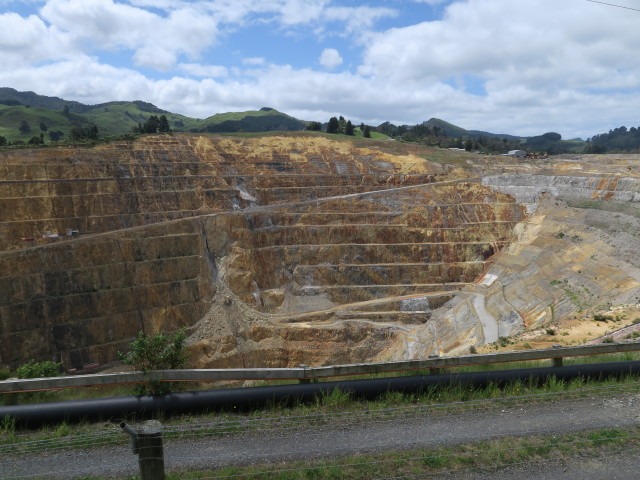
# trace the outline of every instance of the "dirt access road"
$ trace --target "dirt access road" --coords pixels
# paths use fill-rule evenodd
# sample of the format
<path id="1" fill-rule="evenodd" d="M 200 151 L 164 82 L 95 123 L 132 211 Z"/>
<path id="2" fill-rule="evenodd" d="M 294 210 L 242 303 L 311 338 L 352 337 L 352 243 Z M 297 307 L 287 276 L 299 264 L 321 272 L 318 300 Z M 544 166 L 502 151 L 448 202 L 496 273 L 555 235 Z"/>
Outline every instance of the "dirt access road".
<path id="1" fill-rule="evenodd" d="M 165 460 L 167 469 L 204 469 L 224 466 L 268 463 L 324 457 L 335 459 L 338 464 L 341 457 L 363 453 L 372 453 L 426 447 L 452 446 L 505 437 L 524 437 L 536 435 L 559 435 L 594 429 L 637 426 L 640 418 L 640 383 L 629 389 L 621 390 L 608 387 L 593 390 L 588 396 L 580 398 L 552 394 L 508 400 L 497 399 L 431 407 L 418 406 L 378 411 L 362 411 L 303 417 L 285 417 L 261 425 L 253 419 L 253 428 L 236 428 L 226 433 L 199 433 L 194 425 L 177 426 L 193 433 L 193 437 L 165 441 Z M 22 455 L 4 455 L 0 467 L 0 478 L 78 478 L 89 475 L 108 477 L 124 477 L 137 473 L 137 459 L 126 442 L 119 446 L 88 449 L 67 449 L 54 452 L 37 451 Z M 447 475 L 446 478 L 465 480 L 473 478 L 510 479 L 540 479 L 638 478 L 640 459 L 621 453 L 621 458 L 586 461 L 579 459 L 558 465 L 517 466 L 498 472 L 465 472 Z M 617 468 L 618 476 L 601 473 L 615 463 L 626 468 Z"/>

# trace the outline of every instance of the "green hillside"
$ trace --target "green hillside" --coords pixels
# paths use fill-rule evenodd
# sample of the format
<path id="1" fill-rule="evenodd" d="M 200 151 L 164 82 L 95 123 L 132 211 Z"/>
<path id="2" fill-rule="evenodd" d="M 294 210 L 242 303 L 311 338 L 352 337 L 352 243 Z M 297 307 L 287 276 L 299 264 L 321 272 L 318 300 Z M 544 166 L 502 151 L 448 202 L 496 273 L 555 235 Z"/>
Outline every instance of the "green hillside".
<path id="1" fill-rule="evenodd" d="M 163 110 L 150 103 L 142 101 L 116 101 L 95 105 L 88 105 L 55 97 L 42 96 L 32 92 L 20 92 L 11 88 L 0 87 L 0 146 L 5 141 L 12 144 L 48 142 L 59 140 L 63 141 L 115 137 L 135 133 L 158 131 L 155 126 L 161 117 L 166 117 L 169 130 L 177 132 L 208 133 L 235 133 L 242 134 L 306 130 L 308 123 L 268 107 L 250 111 L 219 113 L 204 119 L 193 118 Z M 524 138 L 510 135 L 464 129 L 438 118 L 432 118 L 421 124 L 413 126 L 403 125 L 397 126 L 387 122 L 371 129 L 371 137 L 380 139 L 390 137 L 401 141 L 422 143 L 443 148 L 466 148 L 472 151 L 478 151 L 503 153 L 511 149 L 525 149 L 529 151 L 545 151 L 550 153 L 579 152 L 584 151 L 585 143 L 579 139 L 566 141 L 561 139 L 560 135 L 550 132 L 540 136 Z M 626 143 L 622 146 L 612 141 L 610 145 L 596 147 L 623 149 L 631 141 L 626 137 L 637 136 L 637 129 L 631 129 L 624 139 Z M 610 135 L 595 136 L 593 143 L 609 141 Z M 360 129 L 356 127 L 354 136 L 362 136 Z M 148 121 L 149 127 L 142 128 Z"/>
<path id="2" fill-rule="evenodd" d="M 62 111 L 55 111 L 21 105 L 17 106 L 9 106 L 0 104 L 0 135 L 12 142 L 19 141 L 27 142 L 32 138 L 42 135 L 45 141 L 49 141 L 50 137 L 60 131 L 64 137 L 69 137 L 73 127 L 88 128 L 92 122 L 81 115 L 69 113 L 65 115 Z"/>
<path id="3" fill-rule="evenodd" d="M 117 101 L 94 105 L 87 105 L 54 97 L 41 96 L 31 92 L 19 92 L 10 88 L 0 88 L 0 135 L 11 143 L 28 142 L 36 137 L 42 138 L 45 143 L 58 138 L 70 139 L 75 129 L 75 134 L 97 127 L 97 133 L 101 138 L 125 135 L 130 133 L 140 125 L 144 125 L 151 116 L 166 116 L 171 130 L 179 132 L 249 132 L 298 131 L 306 129 L 306 122 L 302 121 L 271 108 L 266 107 L 256 111 L 222 113 L 203 119 L 196 119 L 162 110 L 154 105 L 143 101 Z"/>
<path id="4" fill-rule="evenodd" d="M 50 97 L 37 94 L 33 92 L 20 92 L 14 89 L 5 87 L 0 87 L 0 104 L 13 105 L 26 105 L 31 107 L 57 111 L 63 111 L 66 105 L 71 113 L 82 113 L 87 106 L 79 102 L 66 100 L 56 97 Z"/>
<path id="5" fill-rule="evenodd" d="M 38 136 L 43 132 L 45 141 L 49 140 L 48 132 L 61 131 L 67 139 L 74 127 L 87 128 L 92 125 L 97 126 L 100 137 L 116 136 L 130 133 L 134 127 L 144 123 L 153 115 L 165 115 L 173 131 L 200 132 L 239 132 L 296 131 L 306 129 L 306 123 L 275 110 L 266 110 L 217 114 L 204 120 L 196 119 L 164 111 L 143 102 L 112 102 L 86 108 L 82 114 L 69 113 L 65 114 L 63 110 L 56 111 L 19 105 L 8 106 L 0 103 L 0 135 L 5 137 L 11 142 L 18 140 L 27 141 L 34 136 Z M 24 122 L 30 127 L 23 132 L 19 128 Z"/>
<path id="6" fill-rule="evenodd" d="M 440 119 L 432 118 L 427 121 L 423 124 L 430 127 L 438 127 L 449 137 L 459 137 L 468 136 L 467 130 L 452 124 Z"/>
<path id="7" fill-rule="evenodd" d="M 177 114 L 170 113 L 145 102 L 110 102 L 103 104 L 93 106 L 86 110 L 82 115 L 88 122 L 97 125 L 101 136 L 115 136 L 128 133 L 139 124 L 144 124 L 151 115 L 166 115 L 172 129 L 176 131 L 181 131 L 192 128 L 201 121 Z"/>
<path id="8" fill-rule="evenodd" d="M 257 111 L 235 112 L 217 114 L 209 117 L 201 122 L 202 124 L 194 131 L 203 132 L 242 132 L 297 131 L 306 129 L 306 123 L 269 107 L 264 107 Z"/>

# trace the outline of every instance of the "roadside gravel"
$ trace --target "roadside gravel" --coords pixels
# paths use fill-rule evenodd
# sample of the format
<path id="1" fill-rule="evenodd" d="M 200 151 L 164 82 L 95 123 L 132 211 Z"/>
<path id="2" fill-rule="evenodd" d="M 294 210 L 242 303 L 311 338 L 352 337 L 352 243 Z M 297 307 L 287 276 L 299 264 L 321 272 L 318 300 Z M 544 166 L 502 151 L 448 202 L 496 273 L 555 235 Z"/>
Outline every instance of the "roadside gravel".
<path id="1" fill-rule="evenodd" d="M 464 408 L 456 412 L 420 408 L 406 409 L 384 414 L 353 412 L 357 420 L 349 421 L 350 416 L 334 415 L 311 417 L 306 421 L 291 423 L 284 418 L 267 428 L 214 436 L 186 438 L 165 441 L 165 462 L 168 469 L 203 469 L 234 465 L 246 465 L 318 458 L 341 458 L 349 455 L 411 449 L 417 447 L 452 446 L 505 437 L 523 437 L 535 435 L 558 435 L 594 429 L 636 426 L 640 419 L 640 393 L 613 391 L 610 395 L 595 395 L 584 398 L 561 397 L 545 401 L 533 401 L 531 397 L 507 404 L 479 402 L 476 408 Z M 4 455 L 0 464 L 0 478 L 74 478 L 92 475 L 106 478 L 132 475 L 137 473 L 137 459 L 127 443 L 119 446 L 31 453 L 27 455 Z M 558 465 L 551 465 L 554 476 L 544 476 L 544 469 L 527 466 L 518 474 L 518 466 L 507 476 L 496 476 L 496 472 L 480 472 L 464 473 L 443 477 L 456 479 L 481 478 L 501 479 L 590 478 L 585 476 L 558 476 Z M 592 471 L 607 467 L 605 458 L 600 464 L 591 462 Z M 572 468 L 585 468 L 585 462 L 578 460 Z M 633 476 L 619 478 L 637 478 L 637 471 L 630 466 Z M 610 475 L 593 478 L 617 478 Z"/>

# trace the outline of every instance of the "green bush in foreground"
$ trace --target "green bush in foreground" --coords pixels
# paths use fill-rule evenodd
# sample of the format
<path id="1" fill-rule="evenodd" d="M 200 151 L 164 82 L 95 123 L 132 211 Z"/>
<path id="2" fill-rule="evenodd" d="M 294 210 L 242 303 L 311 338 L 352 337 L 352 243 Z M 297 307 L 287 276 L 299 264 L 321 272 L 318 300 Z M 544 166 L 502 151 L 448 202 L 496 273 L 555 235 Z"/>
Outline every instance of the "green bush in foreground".
<path id="1" fill-rule="evenodd" d="M 16 374 L 17 373 L 18 378 L 23 379 L 33 378 L 54 377 L 59 375 L 62 364 L 60 363 L 50 361 L 36 362 L 32 360 L 18 367 Z"/>
<path id="2" fill-rule="evenodd" d="M 185 346 L 186 335 L 183 328 L 173 335 L 168 335 L 161 333 L 151 336 L 147 336 L 143 332 L 139 332 L 135 340 L 130 343 L 130 351 L 126 354 L 118 352 L 119 358 L 124 364 L 134 366 L 135 369 L 144 373 L 154 370 L 177 369 L 183 368 L 187 357 Z M 135 393 L 139 395 L 148 394 L 154 395 L 168 393 L 171 389 L 171 384 L 157 381 L 150 381 L 146 384 L 136 386 Z"/>

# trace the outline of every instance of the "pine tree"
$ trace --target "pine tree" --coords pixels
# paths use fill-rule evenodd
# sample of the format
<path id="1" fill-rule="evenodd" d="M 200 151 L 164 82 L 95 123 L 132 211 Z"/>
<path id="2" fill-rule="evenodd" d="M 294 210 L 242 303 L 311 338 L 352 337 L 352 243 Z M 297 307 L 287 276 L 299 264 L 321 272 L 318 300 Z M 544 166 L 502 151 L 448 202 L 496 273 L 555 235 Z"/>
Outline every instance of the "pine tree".
<path id="1" fill-rule="evenodd" d="M 335 117 L 331 117 L 328 123 L 327 129 L 327 133 L 338 133 L 339 126 L 339 122 L 337 118 Z"/>
<path id="2" fill-rule="evenodd" d="M 167 133 L 171 132 L 171 129 L 168 121 L 166 116 L 165 115 L 161 115 L 159 119 L 158 127 L 158 131 L 161 133 Z"/>
<path id="3" fill-rule="evenodd" d="M 31 132 L 31 128 L 29 124 L 24 120 L 22 120 L 20 124 L 19 129 L 20 133 L 25 134 Z"/>
<path id="4" fill-rule="evenodd" d="M 348 121 L 347 121 L 345 126 L 344 133 L 347 135 L 354 135 L 354 128 L 350 120 Z"/>

